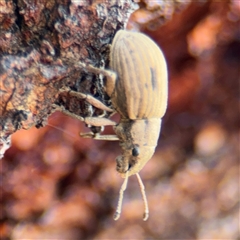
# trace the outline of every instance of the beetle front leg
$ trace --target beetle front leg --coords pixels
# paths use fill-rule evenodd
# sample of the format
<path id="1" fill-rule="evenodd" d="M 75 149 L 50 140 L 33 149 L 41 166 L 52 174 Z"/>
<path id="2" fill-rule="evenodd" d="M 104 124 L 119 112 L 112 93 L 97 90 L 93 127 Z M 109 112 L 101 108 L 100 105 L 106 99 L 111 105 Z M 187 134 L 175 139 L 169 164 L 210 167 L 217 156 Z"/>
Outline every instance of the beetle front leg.
<path id="1" fill-rule="evenodd" d="M 100 101 L 92 96 L 88 94 L 80 93 L 82 92 L 77 92 L 72 90 L 68 87 L 64 87 L 60 89 L 61 94 L 62 93 L 67 93 L 71 96 L 76 97 L 79 99 L 83 99 L 85 100 L 95 107 L 102 110 L 110 112 L 113 112 L 114 110 L 108 107 Z"/>

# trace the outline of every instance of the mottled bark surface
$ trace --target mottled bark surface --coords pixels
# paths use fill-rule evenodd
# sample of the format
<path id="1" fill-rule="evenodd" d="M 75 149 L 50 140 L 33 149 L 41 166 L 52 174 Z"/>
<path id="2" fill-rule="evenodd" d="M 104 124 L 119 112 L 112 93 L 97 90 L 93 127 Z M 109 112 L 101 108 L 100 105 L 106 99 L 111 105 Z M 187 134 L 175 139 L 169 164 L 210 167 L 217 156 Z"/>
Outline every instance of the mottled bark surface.
<path id="1" fill-rule="evenodd" d="M 2 239 L 114 239 L 224 239 L 239 239 L 239 126 L 240 32 L 240 10 L 239 1 L 195 1 L 189 4 L 178 1 L 160 1 L 142 0 L 139 4 L 140 8 L 134 12 L 132 1 L 19 1 L 0 1 L 0 92 L 1 96 L 0 125 L 0 138 L 6 142 L 2 155 L 8 147 L 8 136 L 12 136 L 12 145 L 1 160 L 0 169 L 1 176 L 0 235 Z M 71 98 L 66 94 L 59 94 L 59 89 L 63 86 L 69 86 L 74 90 L 90 93 L 111 107 L 111 103 L 105 93 L 101 77 L 74 68 L 74 61 L 81 61 L 98 66 L 108 66 L 108 46 L 117 30 L 123 28 L 126 23 L 129 29 L 140 30 L 148 34 L 162 47 L 167 59 L 169 71 L 169 104 L 167 113 L 163 120 L 162 130 L 158 148 L 155 155 L 141 172 L 146 188 L 150 210 L 150 219 L 146 222 L 142 221 L 143 206 L 139 189 L 135 178 L 131 177 L 125 196 L 122 215 L 118 222 L 112 220 L 122 179 L 116 174 L 114 158 L 121 152 L 118 143 L 80 139 L 78 133 L 88 131 L 79 121 L 54 112 L 53 103 L 60 105 L 81 116 L 101 115 L 103 113 L 82 100 Z M 18 129 L 45 125 L 48 121 L 50 125 L 40 129 L 20 130 L 13 134 Z M 105 133 L 112 133 L 111 128 L 107 128 Z M 55 126 L 63 131 L 49 127 Z"/>
<path id="2" fill-rule="evenodd" d="M 59 90 L 62 86 L 68 86 L 74 90 L 92 94 L 106 104 L 110 104 L 103 89 L 103 82 L 98 77 L 75 68 L 73 64 L 79 61 L 99 67 L 108 66 L 108 46 L 116 32 L 126 25 L 129 15 L 133 11 L 134 3 L 130 0 L 122 1 L 29 1 L 21 0 L 16 2 L 12 1 L 0 1 L 0 19 L 1 23 L 0 32 L 0 92 L 1 96 L 0 115 L 0 138 L 6 139 L 14 132 L 20 129 L 28 129 L 33 126 L 44 126 L 49 115 L 54 112 L 53 103 L 64 106 L 65 108 L 78 115 L 84 116 L 99 115 L 88 103 L 60 95 Z"/>

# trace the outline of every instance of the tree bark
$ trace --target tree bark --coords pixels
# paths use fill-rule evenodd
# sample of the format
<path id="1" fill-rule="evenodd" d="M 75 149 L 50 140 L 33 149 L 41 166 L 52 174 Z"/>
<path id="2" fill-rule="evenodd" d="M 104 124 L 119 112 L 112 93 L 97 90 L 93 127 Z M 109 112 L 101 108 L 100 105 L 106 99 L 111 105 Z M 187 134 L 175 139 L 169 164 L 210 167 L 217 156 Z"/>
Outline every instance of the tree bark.
<path id="1" fill-rule="evenodd" d="M 92 1 L 88 0 L 80 1 L 32 1 L 20 0 L 18 1 L 1 1 L 0 6 L 0 95 L 1 102 L 0 107 L 0 138 L 3 146 L 10 139 L 10 135 L 20 129 L 28 129 L 33 126 L 40 127 L 46 124 L 48 116 L 55 111 L 53 104 L 57 104 L 78 115 L 85 116 L 99 115 L 101 112 L 83 101 L 59 93 L 59 89 L 63 86 L 68 86 L 73 90 L 91 94 L 107 105 L 111 104 L 104 90 L 102 81 L 100 77 L 75 68 L 73 63 L 79 61 L 99 67 L 108 67 L 108 48 L 117 30 L 124 28 L 135 5 L 131 0 L 119 1 Z"/>

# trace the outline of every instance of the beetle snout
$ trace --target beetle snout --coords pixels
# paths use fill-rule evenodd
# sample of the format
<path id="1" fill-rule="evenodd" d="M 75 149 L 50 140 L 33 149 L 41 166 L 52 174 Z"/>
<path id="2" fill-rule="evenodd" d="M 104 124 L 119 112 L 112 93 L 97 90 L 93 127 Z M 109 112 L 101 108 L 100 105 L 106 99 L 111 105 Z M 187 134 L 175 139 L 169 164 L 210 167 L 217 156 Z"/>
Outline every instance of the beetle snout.
<path id="1" fill-rule="evenodd" d="M 116 166 L 116 170 L 120 173 L 126 173 L 129 169 L 129 165 L 127 161 L 125 159 L 123 155 L 121 155 L 117 157 L 116 160 L 117 165 Z"/>
<path id="2" fill-rule="evenodd" d="M 136 163 L 136 160 L 133 159 L 133 157 L 121 155 L 116 158 L 116 170 L 123 176 L 121 177 L 125 177 L 126 172 L 131 171 Z"/>

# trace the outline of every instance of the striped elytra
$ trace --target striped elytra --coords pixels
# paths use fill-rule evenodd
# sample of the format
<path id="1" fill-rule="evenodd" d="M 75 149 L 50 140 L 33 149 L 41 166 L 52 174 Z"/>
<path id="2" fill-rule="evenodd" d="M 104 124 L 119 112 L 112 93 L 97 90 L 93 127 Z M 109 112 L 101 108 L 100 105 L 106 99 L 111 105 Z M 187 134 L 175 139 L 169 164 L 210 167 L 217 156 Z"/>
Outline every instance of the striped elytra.
<path id="1" fill-rule="evenodd" d="M 115 36 L 111 47 L 110 56 L 110 69 L 117 73 L 117 79 L 113 95 L 111 96 L 112 102 L 116 110 L 120 113 L 121 117 L 131 119 L 156 118 L 160 118 L 165 114 L 167 103 L 167 93 L 168 89 L 167 78 L 167 69 L 165 59 L 161 50 L 149 37 L 141 33 L 131 32 L 123 30 L 119 30 Z"/>

